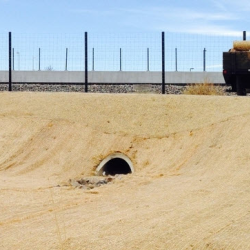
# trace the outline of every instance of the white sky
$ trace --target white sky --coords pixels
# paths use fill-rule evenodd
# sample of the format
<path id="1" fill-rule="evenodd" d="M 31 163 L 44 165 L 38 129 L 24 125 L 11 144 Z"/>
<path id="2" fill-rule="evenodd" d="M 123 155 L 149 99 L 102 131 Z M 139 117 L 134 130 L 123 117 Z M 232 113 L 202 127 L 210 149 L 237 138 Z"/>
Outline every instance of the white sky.
<path id="1" fill-rule="evenodd" d="M 249 22 L 250 0 L 244 0 L 235 1 L 231 0 L 150 0 L 92 0 L 0 0 L 0 18 L 1 32 L 13 31 L 12 32 L 30 33 L 34 32 L 39 33 L 49 32 L 66 33 L 72 32 L 76 33 L 85 31 L 92 32 L 106 31 L 121 32 L 143 32 L 166 31 L 182 32 L 200 34 L 233 35 L 241 33 L 249 27 Z"/>

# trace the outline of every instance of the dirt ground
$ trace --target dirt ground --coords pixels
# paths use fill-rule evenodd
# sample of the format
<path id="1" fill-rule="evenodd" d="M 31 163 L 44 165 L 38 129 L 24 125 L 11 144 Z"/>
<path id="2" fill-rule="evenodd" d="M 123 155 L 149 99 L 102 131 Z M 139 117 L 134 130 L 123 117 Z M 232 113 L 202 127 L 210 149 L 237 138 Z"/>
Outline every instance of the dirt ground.
<path id="1" fill-rule="evenodd" d="M 135 94 L 110 94 L 1 92 L 0 98 L 0 249 L 80 249 L 103 250 L 114 249 L 250 249 L 250 97 L 235 97 Z M 70 181 L 93 176 L 98 165 L 107 156 L 118 151 L 128 156 L 134 164 L 135 173 L 118 177 L 108 184 L 90 189 L 82 189 L 71 185 Z"/>

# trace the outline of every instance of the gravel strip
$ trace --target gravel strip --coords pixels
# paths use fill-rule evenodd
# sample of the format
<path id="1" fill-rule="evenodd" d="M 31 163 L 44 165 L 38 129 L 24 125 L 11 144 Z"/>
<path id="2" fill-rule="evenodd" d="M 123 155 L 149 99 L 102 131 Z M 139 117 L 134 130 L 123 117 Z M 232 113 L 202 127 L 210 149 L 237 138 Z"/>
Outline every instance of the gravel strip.
<path id="1" fill-rule="evenodd" d="M 136 85 L 130 84 L 107 84 L 103 85 L 97 84 L 92 84 L 88 86 L 88 91 L 92 93 L 150 93 L 161 94 L 162 89 L 162 85 L 150 84 L 134 84 Z M 85 92 L 85 85 L 77 85 L 47 84 L 12 84 L 12 91 L 25 91 L 46 92 Z M 187 86 L 173 85 L 166 85 L 165 90 L 166 94 L 181 94 Z M 236 93 L 230 91 L 230 87 L 223 86 L 220 88 L 224 89 L 225 95 L 236 95 Z M 8 84 L 0 84 L 0 91 L 8 91 Z"/>

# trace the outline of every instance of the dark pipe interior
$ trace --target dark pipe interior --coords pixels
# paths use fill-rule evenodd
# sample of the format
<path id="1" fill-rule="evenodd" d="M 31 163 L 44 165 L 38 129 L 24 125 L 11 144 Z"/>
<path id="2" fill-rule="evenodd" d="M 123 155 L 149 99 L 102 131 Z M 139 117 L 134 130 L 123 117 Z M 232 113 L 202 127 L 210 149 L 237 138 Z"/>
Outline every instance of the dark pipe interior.
<path id="1" fill-rule="evenodd" d="M 131 170 L 127 162 L 124 160 L 120 158 L 114 158 L 107 162 L 103 167 L 103 173 L 106 175 L 126 174 L 132 173 L 131 172 Z"/>

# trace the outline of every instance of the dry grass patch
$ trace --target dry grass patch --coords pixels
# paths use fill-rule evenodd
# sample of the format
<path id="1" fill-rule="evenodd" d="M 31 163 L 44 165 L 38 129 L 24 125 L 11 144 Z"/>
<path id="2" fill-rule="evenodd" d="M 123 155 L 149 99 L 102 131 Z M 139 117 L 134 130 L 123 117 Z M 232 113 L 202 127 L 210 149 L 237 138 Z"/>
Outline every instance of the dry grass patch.
<path id="1" fill-rule="evenodd" d="M 221 86 L 217 86 L 212 83 L 206 82 L 203 83 L 193 84 L 187 86 L 183 92 L 183 94 L 190 95 L 225 95 L 225 93 L 222 87 Z"/>

